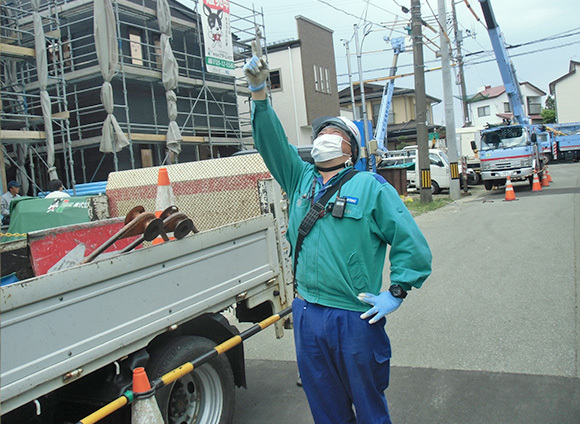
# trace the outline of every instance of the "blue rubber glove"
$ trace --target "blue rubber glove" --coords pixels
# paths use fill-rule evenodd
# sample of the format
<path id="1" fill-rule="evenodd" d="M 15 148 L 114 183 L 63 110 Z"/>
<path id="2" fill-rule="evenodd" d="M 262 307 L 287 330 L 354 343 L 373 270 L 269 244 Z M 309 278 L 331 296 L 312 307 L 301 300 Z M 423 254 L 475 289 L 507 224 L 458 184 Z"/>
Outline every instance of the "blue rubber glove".
<path id="1" fill-rule="evenodd" d="M 395 311 L 400 306 L 404 299 L 394 297 L 389 291 L 385 291 L 376 296 L 369 293 L 362 293 L 358 295 L 358 299 L 373 306 L 373 307 L 359 317 L 363 319 L 373 316 L 369 321 L 369 324 L 373 324 L 377 322 L 385 316 Z"/>
<path id="2" fill-rule="evenodd" d="M 253 56 L 243 67 L 243 71 L 248 83 L 250 91 L 254 92 L 259 91 L 265 88 L 265 84 L 269 74 L 269 68 L 265 61 L 260 57 L 262 56 L 261 45 L 259 47 L 256 41 L 252 41 L 252 50 Z"/>

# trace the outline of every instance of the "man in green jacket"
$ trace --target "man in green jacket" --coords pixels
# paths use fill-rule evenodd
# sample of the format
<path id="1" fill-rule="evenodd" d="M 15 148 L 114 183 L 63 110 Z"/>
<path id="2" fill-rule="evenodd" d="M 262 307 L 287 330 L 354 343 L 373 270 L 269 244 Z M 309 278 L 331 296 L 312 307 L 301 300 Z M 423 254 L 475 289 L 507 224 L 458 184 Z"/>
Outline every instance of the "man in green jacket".
<path id="1" fill-rule="evenodd" d="M 395 189 L 377 174 L 366 172 L 350 174 L 361 153 L 361 134 L 353 122 L 343 117 L 320 117 L 313 122 L 313 165 L 301 160 L 295 147 L 290 144 L 274 111 L 267 100 L 265 85 L 269 70 L 258 47 L 253 43 L 253 58 L 243 67 L 253 98 L 252 125 L 255 144 L 271 173 L 289 196 L 289 224 L 287 236 L 293 248 L 297 296 L 293 303 L 294 330 L 299 371 L 314 419 L 317 424 L 340 424 L 351 423 L 384 424 L 391 423 L 384 391 L 388 387 L 391 347 L 385 329 L 386 315 L 396 310 L 412 288 L 419 288 L 431 272 L 431 253 L 426 241 Z M 301 223 L 308 212 L 325 193 L 337 185 L 338 190 L 323 208 L 306 236 L 299 238 Z M 390 244 L 390 289 L 382 291 L 382 277 L 387 248 Z"/>

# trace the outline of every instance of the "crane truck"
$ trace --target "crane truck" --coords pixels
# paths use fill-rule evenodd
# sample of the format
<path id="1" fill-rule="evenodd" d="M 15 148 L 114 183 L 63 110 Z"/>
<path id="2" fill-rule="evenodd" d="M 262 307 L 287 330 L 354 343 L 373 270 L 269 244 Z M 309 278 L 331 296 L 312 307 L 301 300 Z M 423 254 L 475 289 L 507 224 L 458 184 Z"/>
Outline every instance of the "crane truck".
<path id="1" fill-rule="evenodd" d="M 580 123 L 559 123 L 555 124 L 551 124 L 545 126 L 547 132 L 551 138 L 552 144 L 551 149 L 553 158 L 556 159 L 560 158 L 565 159 L 568 155 L 573 161 L 577 162 L 580 161 Z"/>
<path id="2" fill-rule="evenodd" d="M 486 23 L 488 32 L 508 98 L 514 115 L 515 124 L 494 126 L 481 131 L 481 148 L 480 152 L 481 170 L 481 176 L 486 189 L 491 190 L 493 186 L 503 185 L 508 177 L 513 181 L 528 179 L 532 186 L 534 173 L 540 173 L 548 159 L 542 152 L 538 140 L 538 134 L 542 130 L 537 126 L 531 125 L 525 111 L 515 70 L 508 54 L 502 34 L 496 20 L 489 0 L 479 0 Z"/>
<path id="3" fill-rule="evenodd" d="M 130 389 L 132 369 L 143 366 L 152 380 L 210 351 L 213 347 L 238 334 L 235 322 L 257 322 L 290 306 L 293 296 L 289 247 L 286 238 L 286 202 L 280 188 L 271 177 L 259 155 L 249 155 L 167 166 L 179 213 L 191 220 L 198 232 L 178 235 L 162 243 L 149 243 L 159 231 L 149 231 L 160 220 L 153 213 L 156 200 L 157 167 L 117 172 L 109 174 L 106 194 L 110 218 L 100 221 L 33 232 L 13 243 L 24 243 L 32 256 L 31 240 L 44 242 L 54 264 L 61 262 L 74 251 L 58 238 L 83 226 L 92 226 L 89 233 L 100 233 L 110 219 L 115 224 L 126 214 L 125 225 L 105 242 L 106 246 L 125 235 L 137 239 L 114 253 L 99 247 L 66 267 L 45 267 L 30 277 L 1 287 L 1 419 L 4 424 L 32 422 L 45 424 L 77 422 Z M 166 423 L 209 424 L 232 422 L 236 386 L 246 386 L 243 345 L 238 345 L 157 392 L 156 397 Z M 124 408 L 107 417 L 107 423 L 130 423 L 130 408 Z M 289 317 L 275 323 L 275 335 L 282 338 L 284 326 L 290 326 Z M 10 243 L 2 243 L 3 263 Z M 133 223 L 144 216 L 145 229 Z M 77 233 L 74 238 L 79 245 L 85 241 Z"/>
<path id="4" fill-rule="evenodd" d="M 405 37 L 398 37 L 391 40 L 394 55 L 390 72 L 390 78 L 387 82 L 384 88 L 374 137 L 378 144 L 377 148 L 382 151 L 386 151 L 385 141 L 387 134 L 388 119 L 389 117 L 394 89 L 394 78 L 396 74 L 398 58 L 400 53 L 405 51 Z"/>

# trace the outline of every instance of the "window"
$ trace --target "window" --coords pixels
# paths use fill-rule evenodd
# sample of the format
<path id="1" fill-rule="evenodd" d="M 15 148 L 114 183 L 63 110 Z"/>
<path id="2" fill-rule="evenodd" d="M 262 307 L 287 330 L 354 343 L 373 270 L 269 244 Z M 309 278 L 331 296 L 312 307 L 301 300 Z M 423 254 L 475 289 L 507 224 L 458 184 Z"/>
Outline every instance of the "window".
<path id="1" fill-rule="evenodd" d="M 131 60 L 131 64 L 143 66 L 142 38 L 142 33 L 140 29 L 134 28 L 129 28 L 129 37 Z"/>
<path id="2" fill-rule="evenodd" d="M 511 113 L 512 111 L 511 112 L 511 107 L 509 102 L 504 102 L 504 112 L 507 113 Z"/>
<path id="3" fill-rule="evenodd" d="M 441 158 L 437 155 L 433 153 L 430 153 L 429 155 L 430 161 L 430 165 L 434 165 L 439 167 L 443 167 L 444 165 L 444 164 Z"/>
<path id="4" fill-rule="evenodd" d="M 478 117 L 480 117 L 490 116 L 490 106 L 477 107 Z"/>
<path id="5" fill-rule="evenodd" d="M 331 94 L 330 80 L 328 68 L 323 67 L 318 65 L 313 65 L 314 77 L 315 91 L 328 94 Z"/>
<path id="6" fill-rule="evenodd" d="M 542 109 L 541 105 L 540 98 L 534 97 L 536 98 L 529 98 L 527 99 L 528 109 L 528 113 L 531 115 L 536 114 L 540 114 Z"/>
<path id="7" fill-rule="evenodd" d="M 281 90 L 282 88 L 281 83 L 280 70 L 272 70 L 269 75 L 270 75 L 271 90 Z"/>
<path id="8" fill-rule="evenodd" d="M 320 91 L 319 87 L 320 85 L 319 78 L 318 67 L 317 65 L 313 65 L 314 73 L 314 79 L 315 87 L 315 91 Z"/>

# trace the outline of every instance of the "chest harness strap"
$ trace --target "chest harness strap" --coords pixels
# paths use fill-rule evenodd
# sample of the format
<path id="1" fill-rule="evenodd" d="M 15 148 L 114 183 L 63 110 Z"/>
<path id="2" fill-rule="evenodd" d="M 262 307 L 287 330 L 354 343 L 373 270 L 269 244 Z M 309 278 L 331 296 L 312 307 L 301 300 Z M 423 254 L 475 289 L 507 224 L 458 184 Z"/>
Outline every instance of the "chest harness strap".
<path id="1" fill-rule="evenodd" d="M 318 219 L 322 216 L 325 209 L 326 204 L 333 195 L 338 191 L 339 191 L 343 184 L 355 176 L 358 171 L 352 169 L 342 176 L 339 182 L 328 188 L 326 192 L 318 201 L 313 204 L 308 212 L 303 219 L 299 227 L 294 256 L 293 267 L 294 274 L 296 274 L 296 269 L 298 258 L 302 245 L 304 239 L 309 233 Z"/>

